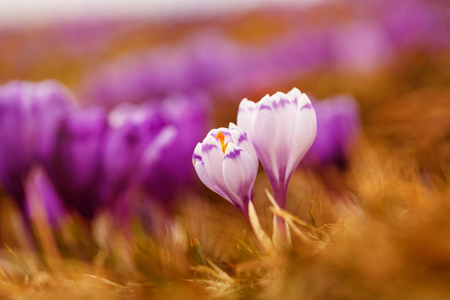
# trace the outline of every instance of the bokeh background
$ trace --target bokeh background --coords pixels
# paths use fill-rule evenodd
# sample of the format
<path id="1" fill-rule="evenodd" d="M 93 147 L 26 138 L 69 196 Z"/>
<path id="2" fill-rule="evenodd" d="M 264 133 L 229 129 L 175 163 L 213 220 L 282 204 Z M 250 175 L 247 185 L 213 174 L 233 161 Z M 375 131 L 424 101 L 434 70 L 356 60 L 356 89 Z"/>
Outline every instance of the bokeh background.
<path id="1" fill-rule="evenodd" d="M 180 1 L 81 1 L 30 1 L 0 2 L 0 179 L 3 187 L 0 202 L 0 242 L 6 246 L 0 251 L 0 295 L 57 297 L 63 294 L 75 298 L 97 293 L 103 297 L 140 296 L 166 297 L 215 295 L 297 299 L 297 295 L 319 299 L 348 298 L 445 297 L 448 293 L 450 247 L 447 243 L 450 160 L 450 5 L 446 0 L 340 1 Z M 316 247 L 294 239 L 294 252 L 283 258 L 260 260 L 255 252 L 251 232 L 236 209 L 202 185 L 192 168 L 191 155 L 197 142 L 201 142 L 211 128 L 224 127 L 235 121 L 239 103 L 244 97 L 256 101 L 278 91 L 287 92 L 295 86 L 311 98 L 318 117 L 317 140 L 300 165 L 289 188 L 288 211 L 314 227 L 314 240 L 321 243 Z M 264 228 L 270 233 L 272 213 L 264 189 L 271 187 L 261 168 L 255 186 L 255 204 Z M 229 275 L 202 274 L 206 256 Z M 266 270 L 274 267 L 285 271 L 281 281 Z M 202 251 L 192 239 L 199 241 Z"/>

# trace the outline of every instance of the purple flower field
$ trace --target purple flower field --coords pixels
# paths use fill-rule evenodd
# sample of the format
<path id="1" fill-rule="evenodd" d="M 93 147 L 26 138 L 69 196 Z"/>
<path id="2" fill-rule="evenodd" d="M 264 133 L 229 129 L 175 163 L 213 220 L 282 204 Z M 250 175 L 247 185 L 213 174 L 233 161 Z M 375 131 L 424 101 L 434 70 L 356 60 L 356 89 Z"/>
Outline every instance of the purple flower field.
<path id="1" fill-rule="evenodd" d="M 434 0 L 365 1 L 341 0 L 299 7 L 288 4 L 219 15 L 200 15 L 195 18 L 164 19 L 126 18 L 34 24 L 0 29 L 0 229 L 0 299 L 351 299 L 447 299 L 449 295 L 450 247 L 445 236 L 450 235 L 450 3 Z"/>

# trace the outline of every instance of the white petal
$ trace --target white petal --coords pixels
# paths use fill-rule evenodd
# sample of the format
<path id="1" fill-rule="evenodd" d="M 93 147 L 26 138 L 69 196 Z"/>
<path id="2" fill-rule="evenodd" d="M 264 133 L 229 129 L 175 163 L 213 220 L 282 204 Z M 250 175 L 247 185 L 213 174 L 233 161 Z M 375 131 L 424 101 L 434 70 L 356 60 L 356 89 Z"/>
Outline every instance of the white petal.
<path id="1" fill-rule="evenodd" d="M 225 154 L 222 152 L 222 148 L 220 144 L 216 139 L 209 135 L 203 140 L 202 147 L 201 155 L 205 166 L 205 168 L 211 179 L 211 183 L 216 187 L 215 191 L 217 192 L 225 198 L 231 201 L 231 198 L 226 191 L 226 187 L 225 183 L 223 179 L 222 170 L 222 165 Z"/>
<path id="2" fill-rule="evenodd" d="M 291 159 L 289 163 L 289 168 L 292 172 L 297 166 L 306 153 L 309 149 L 313 143 L 316 135 L 317 127 L 316 115 L 314 109 L 311 104 L 307 96 L 303 94 L 299 102 L 299 107 L 297 111 L 297 114 L 294 132 L 294 140 L 293 149 L 294 151 Z"/>
<path id="3" fill-rule="evenodd" d="M 192 157 L 192 162 L 194 166 L 199 161 L 203 161 L 201 149 L 202 147 L 202 143 L 197 143 L 197 144 L 194 150 Z"/>
<path id="4" fill-rule="evenodd" d="M 253 137 L 252 138 L 258 154 L 266 171 L 278 180 L 286 180 L 288 175 L 287 168 L 293 152 L 294 136 L 294 129 L 296 116 L 297 106 L 286 94 L 278 92 L 270 98 L 264 97 L 258 105 L 254 123 Z"/>
<path id="5" fill-rule="evenodd" d="M 249 140 L 248 135 L 244 132 L 238 127 L 233 127 L 231 126 L 235 124 L 230 123 L 230 128 L 234 128 L 230 131 L 233 143 L 234 144 L 239 147 L 243 149 L 252 159 L 257 165 L 258 163 L 258 157 L 255 150 L 253 146 Z"/>
<path id="6" fill-rule="evenodd" d="M 245 98 L 240 102 L 237 118 L 237 126 L 247 133 L 251 130 L 254 118 L 254 115 L 256 107 L 256 103 Z"/>
<path id="7" fill-rule="evenodd" d="M 298 105 L 297 105 L 299 109 L 306 108 L 306 107 L 311 105 L 311 102 L 309 98 L 306 94 L 302 93 L 298 98 Z"/>
<path id="8" fill-rule="evenodd" d="M 279 133 L 276 122 L 277 120 L 272 110 L 270 97 L 265 97 L 258 103 L 253 126 L 254 130 L 250 138 L 261 162 L 266 172 L 269 176 L 273 175 L 277 179 L 278 177 L 276 173 L 277 167 L 277 161 L 272 158 L 275 156 L 274 140 Z"/>
<path id="9" fill-rule="evenodd" d="M 195 149 L 192 157 L 192 161 L 197 174 L 200 179 L 209 189 L 214 190 L 214 186 L 210 177 L 205 168 L 201 152 L 202 143 L 198 143 Z"/>
<path id="10" fill-rule="evenodd" d="M 275 102 L 275 103 L 280 101 L 282 98 L 286 98 L 286 94 L 283 93 L 278 91 L 279 92 L 277 92 L 271 96 L 270 96 L 272 104 Z"/>
<path id="11" fill-rule="evenodd" d="M 297 111 L 297 107 L 295 103 L 290 100 L 286 94 L 279 94 L 280 97 L 277 103 L 273 103 L 274 109 L 273 113 L 276 120 L 278 134 L 273 139 L 275 150 L 275 155 L 274 159 L 278 162 L 278 171 L 280 180 L 286 180 L 290 174 L 288 171 L 288 164 L 293 154 L 294 140 L 294 129 L 296 121 Z"/>
<path id="12" fill-rule="evenodd" d="M 210 136 L 216 139 L 216 138 L 220 131 L 225 137 L 224 142 L 226 143 L 231 141 L 231 136 L 229 131 L 230 131 L 229 129 L 224 127 L 220 127 L 220 128 L 210 130 L 210 131 L 208 134 L 208 136 Z"/>
<path id="13" fill-rule="evenodd" d="M 230 131 L 231 130 L 237 130 L 242 131 L 242 129 L 232 122 L 230 122 L 228 127 Z"/>
<path id="14" fill-rule="evenodd" d="M 238 147 L 233 144 L 229 144 L 226 151 L 223 163 L 223 176 L 226 186 L 241 202 L 237 204 L 238 207 L 243 208 L 246 203 L 242 201 L 250 199 L 257 173 L 257 164 L 255 164 L 253 160 L 243 149 Z"/>
<path id="15" fill-rule="evenodd" d="M 215 137 L 218 133 L 219 132 L 218 129 L 211 129 L 207 134 L 207 136 L 211 136 L 215 138 Z"/>
<path id="16" fill-rule="evenodd" d="M 292 90 L 287 93 L 287 95 L 293 98 L 296 98 L 297 100 L 301 97 L 302 93 L 299 89 L 294 87 Z"/>
<path id="17" fill-rule="evenodd" d="M 200 143 L 199 142 L 195 148 L 192 158 L 192 161 L 197 174 L 199 178 L 202 182 L 204 184 L 210 189 L 220 194 L 216 189 L 216 187 L 213 183 L 211 178 L 206 170 L 202 156 L 201 151 L 202 144 Z"/>

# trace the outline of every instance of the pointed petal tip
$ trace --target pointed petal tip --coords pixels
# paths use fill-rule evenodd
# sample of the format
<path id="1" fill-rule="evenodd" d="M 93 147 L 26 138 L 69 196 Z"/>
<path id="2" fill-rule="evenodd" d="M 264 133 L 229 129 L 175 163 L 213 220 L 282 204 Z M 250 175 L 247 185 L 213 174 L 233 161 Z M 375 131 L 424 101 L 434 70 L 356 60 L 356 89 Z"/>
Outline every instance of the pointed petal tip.
<path id="1" fill-rule="evenodd" d="M 237 125 L 232 122 L 229 122 L 229 126 L 228 126 L 230 130 L 239 130 L 240 132 L 240 129 Z"/>
<path id="2" fill-rule="evenodd" d="M 224 160 L 227 159 L 234 159 L 239 156 L 243 149 L 231 143 L 230 143 L 227 148 L 225 152 Z"/>
<path id="3" fill-rule="evenodd" d="M 194 149 L 193 154 L 201 155 L 202 143 L 197 143 Z"/>
<path id="4" fill-rule="evenodd" d="M 255 107 L 256 105 L 256 103 L 252 101 L 247 99 L 248 98 L 243 98 L 245 99 L 241 100 L 239 107 L 240 110 L 245 109 L 251 109 Z"/>
<path id="5" fill-rule="evenodd" d="M 290 94 L 298 96 L 296 95 L 300 96 L 302 93 L 297 87 L 294 87 L 287 93 Z"/>
<path id="6" fill-rule="evenodd" d="M 272 104 L 273 100 L 268 94 L 262 98 L 257 104 L 258 111 L 259 110 L 265 110 L 263 109 L 271 110 L 272 108 Z"/>
<path id="7" fill-rule="evenodd" d="M 206 135 L 208 136 L 206 137 L 201 145 L 202 145 L 201 152 L 203 154 L 207 153 L 213 149 L 218 149 L 218 142 L 215 138 L 210 135 Z"/>

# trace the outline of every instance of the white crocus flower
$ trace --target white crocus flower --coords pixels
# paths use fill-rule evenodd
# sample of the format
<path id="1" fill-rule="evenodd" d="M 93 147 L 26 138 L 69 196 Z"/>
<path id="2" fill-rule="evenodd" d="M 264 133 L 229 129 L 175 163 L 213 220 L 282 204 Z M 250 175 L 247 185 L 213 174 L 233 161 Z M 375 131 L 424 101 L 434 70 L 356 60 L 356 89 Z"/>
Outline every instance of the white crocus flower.
<path id="1" fill-rule="evenodd" d="M 286 197 L 288 185 L 293 172 L 314 141 L 317 129 L 315 112 L 307 95 L 295 88 L 286 94 L 278 92 L 271 96 L 267 95 L 257 103 L 244 99 L 240 103 L 237 119 L 238 126 L 244 130 L 254 147 L 271 183 L 276 201 L 283 210 L 286 206 Z M 286 231 L 275 225 L 274 236 L 278 234 L 277 230 Z M 278 218 L 279 223 L 286 224 Z"/>
<path id="2" fill-rule="evenodd" d="M 271 96 L 267 95 L 257 103 L 244 99 L 240 105 L 237 120 L 238 126 L 246 132 L 258 155 L 273 187 L 275 195 L 283 192 L 279 189 L 286 189 L 293 172 L 314 141 L 316 133 L 316 116 L 314 110 L 308 97 L 295 88 L 286 94 L 279 92 Z M 283 208 L 285 207 L 284 199 L 276 199 L 279 205 Z"/>
<path id="3" fill-rule="evenodd" d="M 220 128 L 211 130 L 202 143 L 198 143 L 194 151 L 192 159 L 194 167 L 201 181 L 209 188 L 223 197 L 237 207 L 248 221 L 248 203 L 252 201 L 254 184 L 256 178 L 258 167 L 258 159 L 255 151 L 244 132 L 234 124 L 230 123 L 229 128 Z"/>

